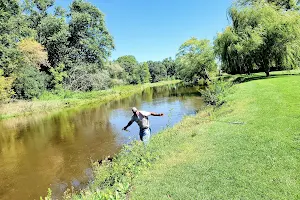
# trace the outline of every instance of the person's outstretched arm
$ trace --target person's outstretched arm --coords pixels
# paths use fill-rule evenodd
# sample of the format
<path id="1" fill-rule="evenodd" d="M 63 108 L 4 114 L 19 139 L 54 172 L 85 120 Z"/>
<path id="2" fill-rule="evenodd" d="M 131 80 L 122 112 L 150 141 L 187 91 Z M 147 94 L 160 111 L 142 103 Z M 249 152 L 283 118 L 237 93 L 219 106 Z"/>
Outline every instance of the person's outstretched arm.
<path id="1" fill-rule="evenodd" d="M 161 113 L 157 113 L 151 112 L 151 116 L 163 116 L 165 114 Z"/>
<path id="2" fill-rule="evenodd" d="M 128 123 L 122 130 L 126 130 L 128 127 L 132 125 L 133 121 L 131 119 Z"/>

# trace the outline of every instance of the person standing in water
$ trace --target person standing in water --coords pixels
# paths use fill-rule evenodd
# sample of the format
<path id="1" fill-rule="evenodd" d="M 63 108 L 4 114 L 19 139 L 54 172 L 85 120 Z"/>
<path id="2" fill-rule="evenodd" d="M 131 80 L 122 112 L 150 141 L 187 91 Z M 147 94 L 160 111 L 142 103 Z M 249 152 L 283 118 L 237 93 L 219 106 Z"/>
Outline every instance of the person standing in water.
<path id="1" fill-rule="evenodd" d="M 163 116 L 164 114 L 162 113 L 158 114 L 153 112 L 141 111 L 140 112 L 137 108 L 133 107 L 132 109 L 133 115 L 131 118 L 131 120 L 129 122 L 122 130 L 127 130 L 128 127 L 134 122 L 136 122 L 140 128 L 140 133 L 139 131 L 140 139 L 140 140 L 144 142 L 144 143 L 148 143 L 150 139 L 151 134 L 151 130 L 149 121 L 148 117 L 151 116 Z"/>

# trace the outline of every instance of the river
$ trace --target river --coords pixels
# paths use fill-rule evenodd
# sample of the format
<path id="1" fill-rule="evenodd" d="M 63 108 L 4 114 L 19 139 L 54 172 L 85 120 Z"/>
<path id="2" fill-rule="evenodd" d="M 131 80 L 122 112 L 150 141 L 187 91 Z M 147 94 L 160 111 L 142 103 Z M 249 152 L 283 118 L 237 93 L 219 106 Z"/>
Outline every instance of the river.
<path id="1" fill-rule="evenodd" d="M 120 130 L 127 124 L 130 119 L 132 114 L 131 109 L 134 106 L 141 110 L 151 111 L 165 114 L 165 117 L 149 117 L 153 135 L 167 127 L 176 124 L 186 115 L 193 115 L 203 106 L 203 102 L 198 95 L 197 88 L 191 87 L 186 87 L 180 84 L 164 86 L 146 89 L 142 92 L 125 99 L 112 101 L 108 103 L 81 110 L 74 110 L 64 111 L 54 115 L 42 116 L 36 115 L 24 118 L 7 120 L 0 122 L 0 199 L 4 200 L 19 199 L 26 200 L 39 199 L 39 197 L 47 195 L 47 188 L 51 188 L 55 197 L 59 197 L 66 189 L 72 186 L 79 189 L 88 183 L 92 178 L 91 165 L 92 161 L 100 160 L 109 155 L 112 156 L 119 151 L 122 145 L 138 138 L 138 126 L 135 124 L 128 128 L 128 132 Z"/>

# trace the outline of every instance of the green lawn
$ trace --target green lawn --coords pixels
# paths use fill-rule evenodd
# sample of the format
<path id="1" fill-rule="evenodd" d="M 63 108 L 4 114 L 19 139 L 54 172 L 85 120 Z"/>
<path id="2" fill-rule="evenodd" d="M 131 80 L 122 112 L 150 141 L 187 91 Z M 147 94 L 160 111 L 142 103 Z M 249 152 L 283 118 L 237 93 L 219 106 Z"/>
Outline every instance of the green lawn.
<path id="1" fill-rule="evenodd" d="M 300 199 L 300 75 L 284 76 L 279 72 L 268 78 L 264 78 L 261 74 L 248 78 L 239 79 L 246 82 L 232 86 L 226 104 L 214 112 L 210 108 L 194 117 L 189 117 L 172 129 L 166 131 L 154 138 L 149 148 L 153 149 L 158 148 L 160 157 L 150 168 L 146 168 L 133 180 L 130 195 L 130 199 Z M 229 122 L 241 122 L 239 123 L 227 123 Z"/>

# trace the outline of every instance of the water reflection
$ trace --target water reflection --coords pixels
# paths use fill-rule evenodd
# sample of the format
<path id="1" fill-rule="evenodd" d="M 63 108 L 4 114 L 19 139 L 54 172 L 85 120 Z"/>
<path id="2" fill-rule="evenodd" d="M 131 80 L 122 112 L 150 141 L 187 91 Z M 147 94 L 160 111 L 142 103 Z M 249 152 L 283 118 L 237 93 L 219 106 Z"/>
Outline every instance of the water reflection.
<path id="1" fill-rule="evenodd" d="M 72 110 L 43 118 L 36 116 L 28 117 L 19 121 L 15 119 L 8 121 L 0 122 L 0 180 L 0 199 L 37 199 L 42 195 L 46 195 L 47 188 L 51 187 L 54 193 L 59 195 L 68 187 L 72 185 L 76 187 L 81 187 L 92 178 L 92 173 L 89 167 L 92 160 L 97 160 L 118 152 L 122 144 L 129 142 L 133 139 L 138 139 L 138 127 L 134 124 L 128 129 L 130 132 L 120 131 L 126 125 L 131 116 L 130 107 L 135 106 L 143 110 L 158 112 L 162 112 L 166 114 L 164 118 L 151 117 L 150 121 L 153 133 L 160 131 L 168 125 L 172 125 L 181 120 L 184 115 L 194 114 L 202 105 L 201 99 L 196 95 L 197 89 L 174 85 L 164 87 L 150 88 L 129 98 L 111 102 L 103 105 L 92 108 L 79 111 Z"/>

